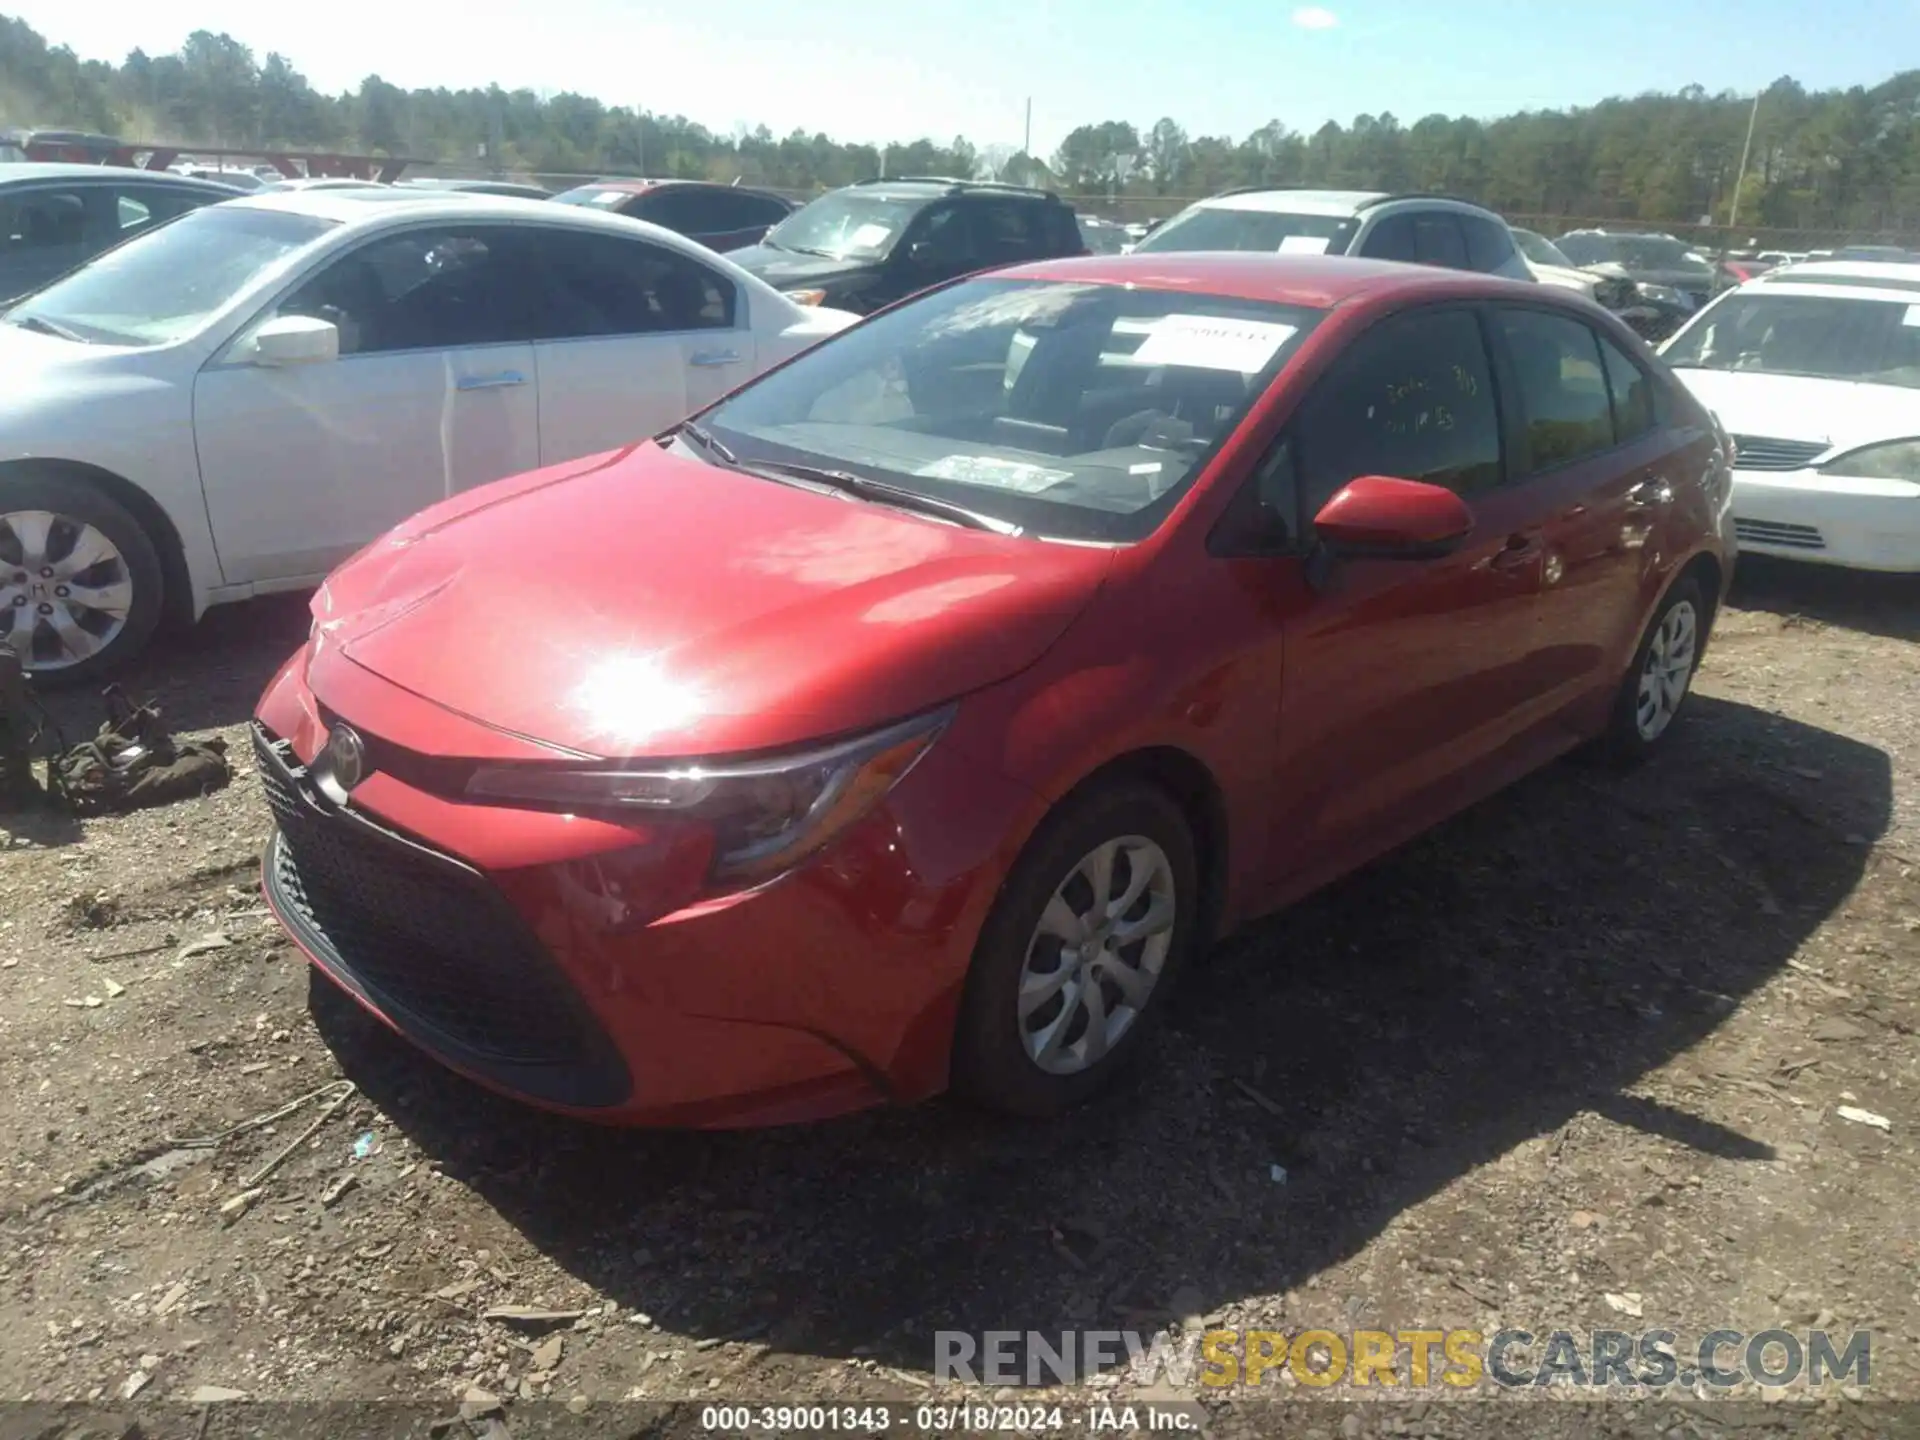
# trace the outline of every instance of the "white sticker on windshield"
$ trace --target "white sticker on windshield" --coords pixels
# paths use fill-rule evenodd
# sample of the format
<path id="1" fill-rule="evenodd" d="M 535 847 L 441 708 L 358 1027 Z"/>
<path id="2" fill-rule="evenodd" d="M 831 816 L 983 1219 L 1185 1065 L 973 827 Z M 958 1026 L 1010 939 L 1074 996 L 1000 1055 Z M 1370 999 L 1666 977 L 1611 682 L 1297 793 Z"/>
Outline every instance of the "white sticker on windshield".
<path id="1" fill-rule="evenodd" d="M 1330 242 L 1328 237 L 1301 235 L 1290 235 L 1281 238 L 1278 254 L 1324 254 Z"/>
<path id="2" fill-rule="evenodd" d="M 873 248 L 885 243 L 891 233 L 890 227 L 880 223 L 867 223 L 857 227 L 848 241 L 852 248 Z"/>
<path id="3" fill-rule="evenodd" d="M 627 197 L 626 192 L 608 191 L 593 197 L 591 203 L 597 206 L 610 207 L 618 204 Z"/>
<path id="4" fill-rule="evenodd" d="M 1294 325 L 1198 315 L 1174 314 L 1162 317 L 1131 358 L 1139 365 L 1190 367 L 1253 374 L 1261 370 L 1298 329 Z"/>
<path id="5" fill-rule="evenodd" d="M 951 455 L 920 468 L 915 473 L 919 476 L 994 487 L 1025 493 L 1037 493 L 1073 477 L 1071 472 L 990 456 Z"/>
<path id="6" fill-rule="evenodd" d="M 1903 316 L 1903 325 L 1911 327 L 1920 326 L 1920 304 L 1907 306 Z"/>

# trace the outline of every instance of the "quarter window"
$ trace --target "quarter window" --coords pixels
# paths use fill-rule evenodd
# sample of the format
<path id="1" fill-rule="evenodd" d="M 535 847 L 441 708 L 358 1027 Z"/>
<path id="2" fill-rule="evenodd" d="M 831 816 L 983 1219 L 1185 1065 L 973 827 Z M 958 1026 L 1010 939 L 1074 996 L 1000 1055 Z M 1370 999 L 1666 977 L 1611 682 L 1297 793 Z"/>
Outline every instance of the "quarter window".
<path id="1" fill-rule="evenodd" d="M 1478 321 L 1468 310 L 1441 310 L 1395 317 L 1366 332 L 1316 386 L 1290 430 L 1304 508 L 1309 518 L 1340 488 L 1361 475 L 1379 475 L 1430 482 L 1470 497 L 1495 487 L 1501 478 L 1500 423 L 1488 361 Z"/>
<path id="2" fill-rule="evenodd" d="M 1597 335 L 1583 323 L 1570 318 L 1533 310 L 1509 309 L 1495 312 L 1495 321 L 1512 357 L 1527 453 L 1524 471 L 1537 473 L 1611 448 L 1615 442 L 1611 400 Z"/>

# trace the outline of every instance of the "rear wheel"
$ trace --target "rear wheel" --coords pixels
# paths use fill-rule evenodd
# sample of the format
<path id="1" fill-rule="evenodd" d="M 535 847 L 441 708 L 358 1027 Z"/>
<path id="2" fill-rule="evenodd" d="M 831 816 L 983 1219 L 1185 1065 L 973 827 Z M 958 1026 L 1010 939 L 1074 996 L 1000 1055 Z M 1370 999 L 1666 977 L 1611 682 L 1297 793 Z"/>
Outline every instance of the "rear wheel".
<path id="1" fill-rule="evenodd" d="M 955 1041 L 954 1076 L 957 1091 L 989 1107 L 1023 1115 L 1049 1115 L 1068 1108 L 1103 1088 L 1129 1063 L 1162 1011 L 1195 936 L 1197 869 L 1192 833 L 1180 808 L 1157 787 L 1126 781 L 1071 799 L 1043 825 L 1017 864 L 977 942 Z"/>
<path id="2" fill-rule="evenodd" d="M 1705 639 L 1707 612 L 1703 593 L 1694 578 L 1682 577 L 1668 590 L 1643 636 L 1618 695 L 1602 746 L 1610 759 L 1633 764 L 1650 756 L 1669 732 L 1689 696 Z"/>
<path id="3" fill-rule="evenodd" d="M 0 641 L 18 650 L 29 673 L 43 686 L 85 683 L 126 662 L 147 643 L 160 620 L 162 602 L 162 568 L 152 540 L 129 512 L 97 486 L 65 475 L 29 475 L 0 479 Z"/>

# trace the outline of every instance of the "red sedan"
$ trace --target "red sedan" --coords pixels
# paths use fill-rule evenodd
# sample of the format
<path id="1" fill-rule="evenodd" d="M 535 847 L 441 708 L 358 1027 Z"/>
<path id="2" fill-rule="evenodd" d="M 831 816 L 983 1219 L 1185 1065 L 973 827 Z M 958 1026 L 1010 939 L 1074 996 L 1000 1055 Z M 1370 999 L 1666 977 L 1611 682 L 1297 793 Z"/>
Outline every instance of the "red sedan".
<path id="1" fill-rule="evenodd" d="M 653 441 L 483 487 L 426 510 L 340 568 L 315 598 L 312 637 L 271 682 L 256 714 L 260 765 L 278 825 L 265 861 L 267 898 L 311 960 L 375 1014 L 451 1067 L 528 1101 L 608 1121 L 716 1126 L 792 1121 L 954 1089 L 1014 1113 L 1051 1113 L 1094 1092 L 1138 1051 L 1185 967 L 1222 933 L 1322 885 L 1561 754 L 1588 743 L 1636 759 L 1669 735 L 1730 576 L 1728 445 L 1717 424 L 1626 329 L 1594 305 L 1545 287 L 1345 258 L 1153 255 L 1054 261 L 958 282 L 869 318 Z"/>

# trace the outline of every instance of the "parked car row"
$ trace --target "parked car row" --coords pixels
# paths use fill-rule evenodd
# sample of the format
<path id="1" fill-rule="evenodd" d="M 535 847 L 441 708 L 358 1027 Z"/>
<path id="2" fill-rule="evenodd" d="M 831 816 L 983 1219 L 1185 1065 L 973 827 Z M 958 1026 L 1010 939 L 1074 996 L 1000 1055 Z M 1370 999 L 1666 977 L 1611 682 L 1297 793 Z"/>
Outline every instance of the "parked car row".
<path id="1" fill-rule="evenodd" d="M 511 1096 L 606 1121 L 716 1125 L 799 1120 L 956 1089 L 1007 1112 L 1049 1114 L 1093 1095 L 1139 1054 L 1186 967 L 1214 937 L 1311 891 L 1572 748 L 1644 760 L 1673 733 L 1742 545 L 1836 562 L 1920 570 L 1920 282 L 1895 265 L 1793 266 L 1710 299 L 1656 357 L 1616 311 L 1644 285 L 1447 197 L 1262 189 L 1211 197 L 1141 236 L 1132 255 L 1088 254 L 1100 229 L 1050 192 L 939 176 L 845 186 L 787 214 L 686 210 L 679 223 L 770 227 L 728 254 L 628 212 L 674 189 L 608 181 L 560 203 L 446 186 L 294 183 L 157 213 L 124 172 L 95 173 L 109 248 L 5 308 L 0 353 L 13 387 L 0 418 L 0 630 L 42 682 L 102 675 L 136 652 L 161 621 L 268 591 L 315 587 L 309 638 L 272 679 L 255 712 L 256 763 L 276 824 L 262 868 L 273 913 L 324 974 L 440 1061 Z"/>

